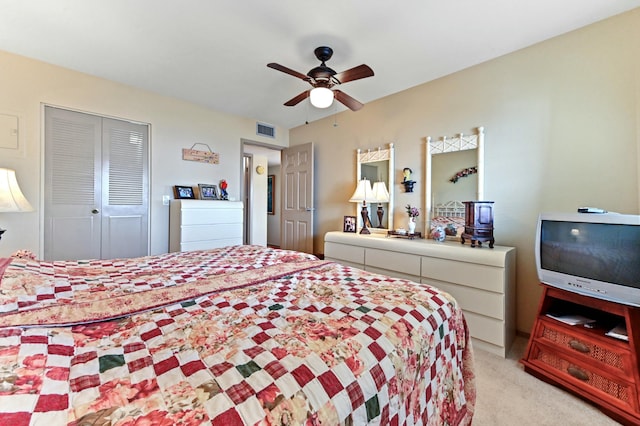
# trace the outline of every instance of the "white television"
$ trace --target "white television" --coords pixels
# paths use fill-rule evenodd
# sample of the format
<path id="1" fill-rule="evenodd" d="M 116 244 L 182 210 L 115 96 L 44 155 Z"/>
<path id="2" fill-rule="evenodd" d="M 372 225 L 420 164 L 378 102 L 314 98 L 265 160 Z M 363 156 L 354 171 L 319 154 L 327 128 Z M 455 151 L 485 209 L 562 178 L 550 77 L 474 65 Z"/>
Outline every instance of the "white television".
<path id="1" fill-rule="evenodd" d="M 611 213 L 541 213 L 538 219 L 535 249 L 536 264 L 539 280 L 545 284 L 589 296 L 633 306 L 640 306 L 640 216 Z"/>

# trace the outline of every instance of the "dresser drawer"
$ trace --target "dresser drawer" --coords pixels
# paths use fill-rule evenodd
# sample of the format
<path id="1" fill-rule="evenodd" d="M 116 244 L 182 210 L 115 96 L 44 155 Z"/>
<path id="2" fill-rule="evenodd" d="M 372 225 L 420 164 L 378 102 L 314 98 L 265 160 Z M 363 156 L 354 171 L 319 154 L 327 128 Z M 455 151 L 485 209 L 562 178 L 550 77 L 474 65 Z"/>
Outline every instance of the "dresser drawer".
<path id="1" fill-rule="evenodd" d="M 242 238 L 241 236 L 237 238 L 231 238 L 210 240 L 196 241 L 190 242 L 180 243 L 180 251 L 183 252 L 187 251 L 204 250 L 209 250 L 211 249 L 237 245 L 242 245 Z"/>
<path id="2" fill-rule="evenodd" d="M 364 247 L 361 247 L 349 245 L 330 242 L 325 242 L 325 258 L 337 259 L 352 263 L 352 264 L 363 265 L 365 257 L 364 255 L 365 251 Z"/>
<path id="3" fill-rule="evenodd" d="M 546 344 L 555 346 L 567 352 L 589 359 L 595 369 L 609 370 L 613 374 L 621 374 L 625 376 L 631 375 L 631 358 L 629 350 L 619 349 L 611 345 L 602 345 L 591 339 L 583 337 L 578 333 L 571 333 L 551 319 L 541 317 L 538 322 L 535 332 L 535 337 Z"/>
<path id="4" fill-rule="evenodd" d="M 334 258 L 325 256 L 324 260 L 335 262 L 342 265 L 351 267 L 364 270 L 365 268 L 364 264 L 351 262 L 347 261 L 343 259 Z"/>
<path id="5" fill-rule="evenodd" d="M 420 282 L 420 277 L 418 276 L 407 274 L 400 272 L 392 270 L 385 269 L 367 265 L 364 269 L 369 272 L 385 275 L 397 278 L 409 280 L 409 281 Z"/>
<path id="6" fill-rule="evenodd" d="M 423 277 L 422 282 L 443 290 L 447 292 L 453 296 L 464 310 L 472 312 L 500 320 L 505 320 L 505 296 L 502 294 L 480 290 L 476 288 L 425 279 Z"/>
<path id="7" fill-rule="evenodd" d="M 598 395 L 600 399 L 611 400 L 613 404 L 625 406 L 632 411 L 638 410 L 638 399 L 634 385 L 621 378 L 609 375 L 597 367 L 582 362 L 557 350 L 553 347 L 549 347 L 536 341 L 532 345 L 529 362 L 551 372 L 565 381 L 586 390 L 593 395 Z"/>
<path id="8" fill-rule="evenodd" d="M 499 293 L 505 293 L 505 286 L 504 268 L 490 266 L 449 260 L 432 257 L 422 257 L 422 277 L 469 286 Z"/>
<path id="9" fill-rule="evenodd" d="M 182 218 L 181 222 L 184 224 L 196 225 L 213 224 L 211 223 L 222 224 L 226 224 L 230 223 L 234 224 L 243 222 L 243 212 L 242 208 L 228 209 L 219 209 L 215 208 L 207 209 L 202 208 L 194 209 L 186 208 L 182 210 Z"/>
<path id="10" fill-rule="evenodd" d="M 225 240 L 230 239 L 242 241 L 242 226 L 240 222 L 235 226 L 231 226 L 227 224 L 188 225 L 183 225 L 181 228 L 183 244 L 194 242 L 214 240 Z"/>
<path id="11" fill-rule="evenodd" d="M 400 272 L 406 274 L 416 276 L 420 276 L 421 260 L 421 256 L 391 251 L 367 248 L 365 254 L 365 263 L 367 267 L 371 266 L 377 268 Z"/>
<path id="12" fill-rule="evenodd" d="M 506 341 L 505 322 L 499 320 L 470 312 L 463 309 L 464 315 L 472 337 L 473 337 L 500 347 L 505 347 Z"/>

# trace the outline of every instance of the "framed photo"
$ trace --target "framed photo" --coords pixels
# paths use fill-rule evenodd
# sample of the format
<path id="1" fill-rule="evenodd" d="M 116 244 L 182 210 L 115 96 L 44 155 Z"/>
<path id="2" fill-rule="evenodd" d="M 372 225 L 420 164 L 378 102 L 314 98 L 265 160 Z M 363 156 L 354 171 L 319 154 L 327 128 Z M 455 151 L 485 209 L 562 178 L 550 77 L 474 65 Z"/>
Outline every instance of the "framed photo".
<path id="1" fill-rule="evenodd" d="M 268 175 L 267 186 L 267 212 L 270 216 L 275 214 L 274 199 L 274 191 L 275 179 L 275 175 Z"/>
<path id="2" fill-rule="evenodd" d="M 219 199 L 219 195 L 217 185 L 203 184 L 198 184 L 199 192 L 199 198 L 203 200 L 215 200 Z"/>
<path id="3" fill-rule="evenodd" d="M 178 185 L 174 186 L 174 194 L 176 199 L 195 199 L 194 190 L 193 192 L 193 187 L 189 186 L 181 186 Z"/>
<path id="4" fill-rule="evenodd" d="M 343 232 L 348 232 L 355 233 L 357 225 L 356 216 L 344 216 L 343 227 Z"/>

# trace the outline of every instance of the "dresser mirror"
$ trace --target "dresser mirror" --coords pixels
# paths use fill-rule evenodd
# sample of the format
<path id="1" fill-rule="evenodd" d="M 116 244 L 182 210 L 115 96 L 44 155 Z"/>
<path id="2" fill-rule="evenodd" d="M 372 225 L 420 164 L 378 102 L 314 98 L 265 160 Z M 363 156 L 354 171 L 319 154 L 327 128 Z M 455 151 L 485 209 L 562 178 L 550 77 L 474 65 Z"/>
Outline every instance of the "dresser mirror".
<path id="1" fill-rule="evenodd" d="M 461 134 L 451 137 L 443 137 L 436 139 L 427 136 L 425 169 L 426 175 L 425 193 L 426 207 L 425 228 L 430 236 L 432 230 L 439 226 L 443 228 L 448 239 L 459 239 L 464 229 L 465 210 L 464 201 L 483 200 L 484 192 L 484 127 L 477 127 L 473 134 L 467 135 Z"/>
<path id="2" fill-rule="evenodd" d="M 373 190 L 382 188 L 379 182 L 384 183 L 384 187 L 388 193 L 388 202 L 379 202 L 375 200 L 367 200 L 368 222 L 366 225 L 371 233 L 385 233 L 389 230 L 393 229 L 394 181 L 394 148 L 391 142 L 386 149 L 381 147 L 374 150 L 363 151 L 359 149 L 357 150 L 356 171 L 357 169 L 356 184 L 363 179 L 369 180 Z M 361 215 L 362 203 L 356 203 L 356 215 L 358 222 L 358 228 L 362 228 L 363 220 Z"/>

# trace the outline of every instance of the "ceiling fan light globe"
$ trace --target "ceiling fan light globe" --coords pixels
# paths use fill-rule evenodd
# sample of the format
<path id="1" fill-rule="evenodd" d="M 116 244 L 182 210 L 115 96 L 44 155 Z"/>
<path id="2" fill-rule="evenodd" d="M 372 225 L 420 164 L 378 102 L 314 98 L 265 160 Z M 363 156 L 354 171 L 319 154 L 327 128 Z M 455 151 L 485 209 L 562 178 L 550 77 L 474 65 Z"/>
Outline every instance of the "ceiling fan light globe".
<path id="1" fill-rule="evenodd" d="M 317 87 L 312 89 L 310 93 L 310 101 L 313 106 L 317 108 L 328 108 L 333 103 L 334 95 L 333 91 L 327 88 L 323 87 Z"/>

